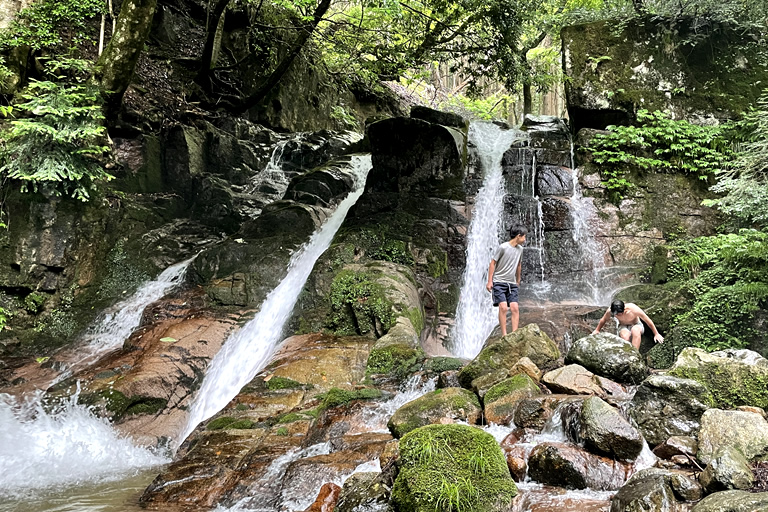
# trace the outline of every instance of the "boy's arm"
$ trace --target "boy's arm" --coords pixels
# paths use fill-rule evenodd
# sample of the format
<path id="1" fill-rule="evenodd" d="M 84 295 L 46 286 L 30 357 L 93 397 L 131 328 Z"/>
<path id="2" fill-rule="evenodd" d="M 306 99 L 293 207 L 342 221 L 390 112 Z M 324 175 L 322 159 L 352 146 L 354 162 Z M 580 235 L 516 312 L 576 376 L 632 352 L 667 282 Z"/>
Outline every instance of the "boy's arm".
<path id="1" fill-rule="evenodd" d="M 610 308 L 608 308 L 599 322 L 592 334 L 596 334 L 599 333 L 602 328 L 611 316 Z"/>
<path id="2" fill-rule="evenodd" d="M 639 318 L 647 324 L 652 330 L 654 334 L 654 340 L 659 343 L 663 343 L 664 338 L 658 331 L 658 330 L 653 322 L 650 318 L 642 309 L 638 307 L 638 314 Z"/>
<path id="3" fill-rule="evenodd" d="M 520 261 L 517 268 L 516 273 L 516 277 L 518 287 L 521 283 L 521 277 L 522 261 Z"/>
<path id="4" fill-rule="evenodd" d="M 488 279 L 486 287 L 489 292 L 492 291 L 493 285 L 493 275 L 495 270 L 496 262 L 496 261 L 492 259 L 489 266 L 488 275 Z"/>

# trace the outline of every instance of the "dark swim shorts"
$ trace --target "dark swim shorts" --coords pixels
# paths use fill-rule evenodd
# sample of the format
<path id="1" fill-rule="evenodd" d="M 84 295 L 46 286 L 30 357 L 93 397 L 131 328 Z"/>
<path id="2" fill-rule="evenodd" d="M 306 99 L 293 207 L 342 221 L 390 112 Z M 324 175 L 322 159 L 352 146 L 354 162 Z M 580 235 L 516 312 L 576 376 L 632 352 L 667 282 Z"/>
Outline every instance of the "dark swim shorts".
<path id="1" fill-rule="evenodd" d="M 498 306 L 502 302 L 509 304 L 513 302 L 518 302 L 518 288 L 517 284 L 510 283 L 494 282 L 493 285 L 493 305 Z"/>

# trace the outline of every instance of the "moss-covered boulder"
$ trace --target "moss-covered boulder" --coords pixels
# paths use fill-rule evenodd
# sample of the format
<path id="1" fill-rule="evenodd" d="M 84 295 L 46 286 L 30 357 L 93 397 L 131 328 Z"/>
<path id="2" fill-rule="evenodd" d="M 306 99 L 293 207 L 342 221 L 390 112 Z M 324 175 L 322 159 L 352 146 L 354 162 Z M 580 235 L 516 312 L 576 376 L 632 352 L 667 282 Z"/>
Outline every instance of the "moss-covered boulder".
<path id="1" fill-rule="evenodd" d="M 426 356 L 419 344 L 419 337 L 410 320 L 404 317 L 399 317 L 393 327 L 375 343 L 369 355 L 366 370 L 367 375 L 384 374 L 399 378 L 405 378 L 410 372 L 418 367 L 418 363 L 423 360 Z"/>
<path id="2" fill-rule="evenodd" d="M 503 453 L 493 436 L 477 428 L 464 425 L 431 425 L 411 431 L 400 442 L 400 470 L 392 490 L 391 500 L 398 511 L 405 512 L 433 512 L 437 510 L 464 510 L 468 512 L 491 512 L 507 510 L 517 491 L 508 469 Z"/>
<path id="3" fill-rule="evenodd" d="M 439 423 L 452 423 L 458 421 L 474 424 L 479 423 L 482 415 L 480 404 L 474 393 L 461 388 L 446 388 L 436 390 L 407 403 L 398 409 L 390 419 L 387 426 L 394 436 L 398 438 L 419 427 Z"/>
<path id="4" fill-rule="evenodd" d="M 565 358 L 565 364 L 578 364 L 600 376 L 606 377 L 620 383 L 638 384 L 647 376 L 648 370 L 641 355 L 632 345 L 615 335 L 607 333 L 600 333 L 587 336 L 575 341 Z"/>
<path id="5" fill-rule="evenodd" d="M 503 337 L 489 339 L 485 346 L 477 356 L 460 371 L 459 378 L 462 387 L 471 388 L 473 379 L 500 369 L 510 369 L 523 357 L 527 357 L 539 368 L 551 367 L 560 357 L 560 351 L 552 339 L 535 324 L 529 324 Z"/>
<path id="6" fill-rule="evenodd" d="M 748 460 L 768 457 L 768 421 L 760 414 L 742 411 L 728 411 L 717 409 L 709 409 L 702 415 L 697 457 L 702 462 L 707 464 L 723 446 L 734 446 L 740 450 Z"/>
<path id="7" fill-rule="evenodd" d="M 712 396 L 704 385 L 694 380 L 662 375 L 651 375 L 639 386 L 632 400 L 629 413 L 650 445 L 654 446 L 662 443 L 673 436 L 696 436 L 700 427 L 701 416 L 713 403 Z"/>
<path id="8" fill-rule="evenodd" d="M 614 408 L 598 397 L 590 397 L 584 401 L 581 411 L 580 421 L 581 425 L 580 434 L 587 447 L 596 453 L 627 461 L 634 460 L 642 450 L 644 441 L 639 431 L 634 427 Z"/>
<path id="9" fill-rule="evenodd" d="M 678 357 L 669 374 L 674 376 L 696 380 L 706 387 L 711 392 L 716 406 L 727 409 L 743 405 L 768 408 L 768 360 L 753 351 L 732 349 L 709 353 L 701 349 L 685 348 Z"/>
<path id="10" fill-rule="evenodd" d="M 706 497 L 694 506 L 690 512 L 751 512 L 764 510 L 768 509 L 768 492 L 756 493 L 752 493 L 747 491 L 733 490 L 717 492 Z"/>
<path id="11" fill-rule="evenodd" d="M 497 384 L 490 388 L 484 396 L 485 416 L 487 421 L 501 425 L 507 425 L 513 419 L 517 404 L 523 399 L 540 394 L 539 386 L 527 374 L 518 374 Z"/>

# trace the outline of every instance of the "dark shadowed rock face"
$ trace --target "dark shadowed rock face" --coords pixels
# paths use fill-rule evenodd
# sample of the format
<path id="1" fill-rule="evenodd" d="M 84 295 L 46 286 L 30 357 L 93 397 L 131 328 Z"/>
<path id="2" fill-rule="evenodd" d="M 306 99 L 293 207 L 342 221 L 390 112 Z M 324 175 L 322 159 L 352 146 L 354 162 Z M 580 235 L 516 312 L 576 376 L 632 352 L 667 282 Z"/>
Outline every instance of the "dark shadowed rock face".
<path id="1" fill-rule="evenodd" d="M 581 489 L 590 488 L 600 490 L 614 490 L 621 487 L 629 473 L 630 467 L 620 462 L 589 453 L 575 445 L 560 443 L 542 443 L 534 448 L 530 455 L 528 462 L 528 472 L 530 477 L 537 482 L 573 489 Z"/>

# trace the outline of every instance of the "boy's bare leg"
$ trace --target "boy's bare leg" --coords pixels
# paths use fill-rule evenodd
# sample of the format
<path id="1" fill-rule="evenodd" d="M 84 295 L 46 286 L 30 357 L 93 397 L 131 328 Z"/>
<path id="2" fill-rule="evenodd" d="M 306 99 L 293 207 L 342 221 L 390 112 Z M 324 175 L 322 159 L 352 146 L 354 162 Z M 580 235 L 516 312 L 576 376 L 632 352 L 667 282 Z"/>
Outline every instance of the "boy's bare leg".
<path id="1" fill-rule="evenodd" d="M 639 350 L 641 342 L 641 327 L 637 325 L 632 327 L 631 332 L 632 338 L 632 342 L 631 342 L 633 347 Z"/>
<path id="2" fill-rule="evenodd" d="M 512 333 L 518 329 L 519 321 L 519 306 L 517 302 L 513 302 L 509 304 L 509 309 L 511 313 L 511 321 Z"/>
<path id="3" fill-rule="evenodd" d="M 507 324 L 506 319 L 508 308 L 507 302 L 500 302 L 498 308 L 499 324 L 501 328 L 501 333 L 504 337 L 507 333 Z"/>
<path id="4" fill-rule="evenodd" d="M 630 342 L 630 341 L 632 334 L 629 329 L 625 328 L 622 328 L 619 332 L 619 336 L 623 339 L 628 342 Z"/>

